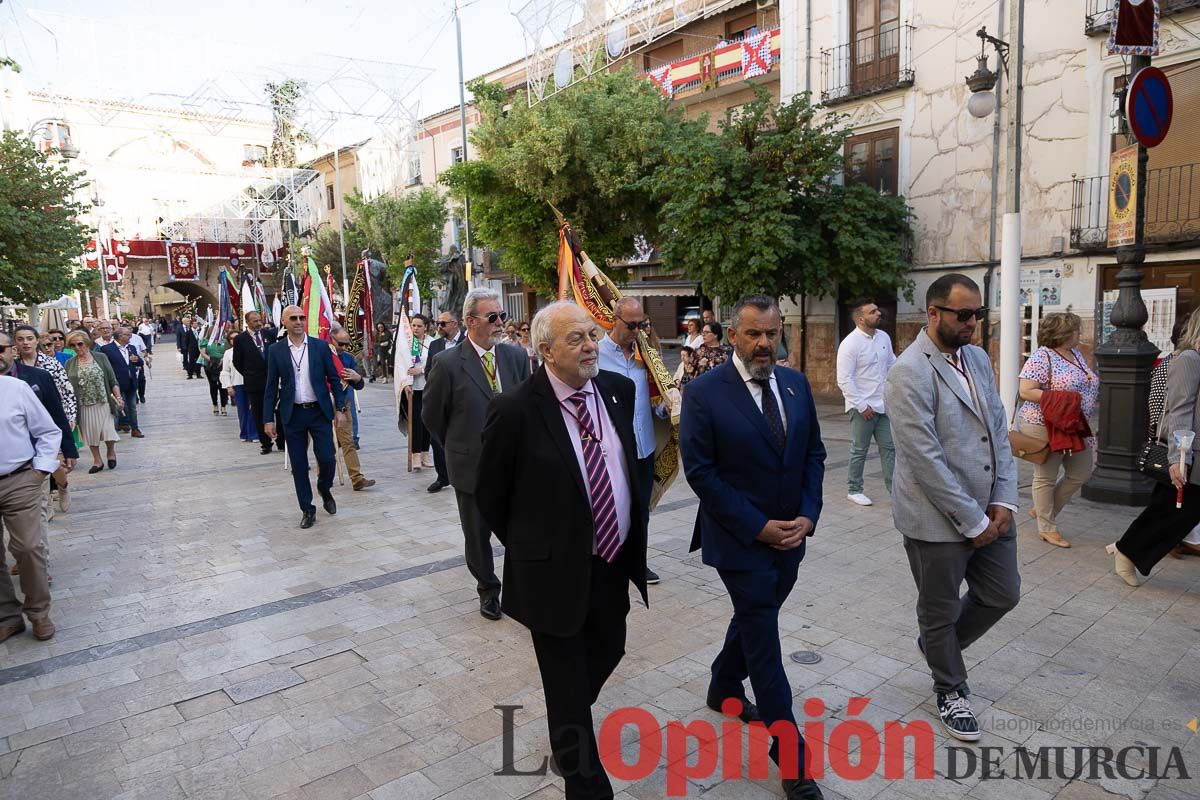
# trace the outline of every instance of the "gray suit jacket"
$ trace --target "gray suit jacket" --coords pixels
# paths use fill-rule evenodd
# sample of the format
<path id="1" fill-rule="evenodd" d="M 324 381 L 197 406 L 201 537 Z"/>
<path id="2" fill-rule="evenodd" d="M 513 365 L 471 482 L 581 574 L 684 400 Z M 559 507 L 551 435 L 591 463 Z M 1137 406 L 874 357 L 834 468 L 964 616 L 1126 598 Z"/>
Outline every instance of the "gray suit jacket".
<path id="1" fill-rule="evenodd" d="M 1173 432 L 1179 430 L 1197 431 L 1196 422 L 1200 417 L 1200 353 L 1189 349 L 1174 356 L 1168 366 L 1167 394 L 1158 432 L 1161 439 L 1167 442 L 1169 463 L 1178 464 L 1179 451 L 1174 442 Z M 1188 471 L 1188 483 L 1200 484 L 1200 469 L 1196 468 L 1200 451 L 1200 436 L 1196 436 L 1187 460 L 1192 466 Z"/>
<path id="2" fill-rule="evenodd" d="M 475 492 L 478 473 L 478 460 L 486 412 L 493 395 L 479 356 L 472 344 L 465 339 L 462 343 L 444 351 L 431 358 L 422 399 L 422 420 L 432 437 L 444 448 L 449 479 L 457 491 L 471 494 Z M 498 375 L 502 389 L 505 393 L 515 388 L 530 376 L 530 361 L 524 350 L 507 344 L 498 344 L 495 349 Z"/>
<path id="3" fill-rule="evenodd" d="M 995 385 L 991 364 L 983 349 L 969 345 L 960 349 L 960 358 L 969 371 L 984 410 L 981 416 L 955 371 L 923 330 L 903 353 L 888 375 L 885 402 L 895 444 L 896 464 L 892 496 L 894 522 L 898 530 L 907 537 L 930 542 L 962 542 L 964 535 L 978 524 L 990 504 L 1001 503 L 1018 506 L 1017 469 L 1010 450 L 1004 408 Z"/>

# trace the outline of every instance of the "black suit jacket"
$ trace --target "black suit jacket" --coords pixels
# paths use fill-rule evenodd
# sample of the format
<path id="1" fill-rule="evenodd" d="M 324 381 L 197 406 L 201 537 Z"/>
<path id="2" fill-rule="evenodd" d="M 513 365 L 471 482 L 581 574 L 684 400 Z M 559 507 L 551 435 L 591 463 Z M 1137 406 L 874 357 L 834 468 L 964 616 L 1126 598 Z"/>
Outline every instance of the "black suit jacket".
<path id="1" fill-rule="evenodd" d="M 200 352 L 199 343 L 195 331 L 189 328 L 183 330 L 181 352 L 189 354 L 193 361 L 198 360 Z"/>
<path id="2" fill-rule="evenodd" d="M 482 437 L 476 498 L 480 512 L 505 547 L 503 611 L 535 632 L 561 636 L 575 635 L 582 627 L 588 611 L 594 537 L 594 522 L 583 475 L 544 365 L 529 381 L 492 399 Z M 616 563 L 626 570 L 648 606 L 645 578 L 647 547 L 647 497 L 641 497 L 637 477 L 637 449 L 633 426 L 635 391 L 633 382 L 618 374 L 601 370 L 594 380 L 624 449 L 631 500 L 629 534 Z"/>
<path id="3" fill-rule="evenodd" d="M 440 335 L 435 337 L 434 341 L 430 344 L 427 355 L 428 365 L 426 374 L 427 379 L 433 367 L 433 360 L 435 356 L 443 352 L 452 345 L 456 346 L 462 342 L 465 338 L 465 333 L 461 328 L 456 338 L 451 341 Z"/>
<path id="4" fill-rule="evenodd" d="M 79 458 L 72 431 L 72 424 L 68 421 L 62 406 L 61 397 L 50 373 L 43 369 L 22 364 L 17 364 L 12 374 L 29 385 L 62 433 L 60 449 L 66 458 Z"/>
<path id="5" fill-rule="evenodd" d="M 261 329 L 264 346 L 263 353 L 259 351 L 252 334 L 247 331 L 243 331 L 234 338 L 232 359 L 234 368 L 242 375 L 244 383 L 248 392 L 256 393 L 264 390 L 266 384 L 267 374 L 266 349 L 273 343 L 274 338 L 268 338 L 266 331 Z"/>
<path id="6" fill-rule="evenodd" d="M 121 351 L 121 346 L 114 340 L 99 348 L 109 360 L 114 372 L 119 388 L 124 392 L 130 392 L 136 390 L 137 380 L 136 367 L 128 363 Z"/>

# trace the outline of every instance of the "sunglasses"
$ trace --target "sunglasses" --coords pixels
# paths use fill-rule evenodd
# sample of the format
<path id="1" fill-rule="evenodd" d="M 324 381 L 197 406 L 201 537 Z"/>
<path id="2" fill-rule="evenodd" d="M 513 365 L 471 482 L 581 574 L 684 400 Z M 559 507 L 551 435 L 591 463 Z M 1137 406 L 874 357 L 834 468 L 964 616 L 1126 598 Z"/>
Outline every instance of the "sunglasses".
<path id="1" fill-rule="evenodd" d="M 483 317 L 476 315 L 469 315 L 472 317 L 478 319 L 486 319 L 488 323 L 493 325 L 498 322 L 505 322 L 508 318 L 508 314 L 504 310 L 499 312 L 492 312 Z"/>
<path id="2" fill-rule="evenodd" d="M 292 315 L 286 318 L 289 321 L 295 321 L 299 320 L 302 321 L 308 318 L 304 315 Z"/>
<path id="3" fill-rule="evenodd" d="M 448 321 L 437 321 L 436 324 L 437 327 L 440 328 L 450 324 L 452 324 Z"/>
<path id="4" fill-rule="evenodd" d="M 60 341 L 64 338 L 63 337 L 59 335 L 53 335 L 52 334 L 51 339 L 56 341 Z"/>
<path id="5" fill-rule="evenodd" d="M 529 332 L 531 327 L 527 326 L 521 326 L 523 327 L 519 328 L 519 332 Z"/>
<path id="6" fill-rule="evenodd" d="M 631 322 L 618 317 L 621 322 L 625 324 L 628 329 L 632 331 L 637 330 L 645 331 L 650 329 L 651 325 L 650 320 L 644 320 L 637 322 Z"/>
<path id="7" fill-rule="evenodd" d="M 951 313 L 955 315 L 958 322 L 965 322 L 972 318 L 981 321 L 987 316 L 989 310 L 986 306 L 975 309 L 955 309 L 938 305 L 933 306 L 940 311 Z"/>

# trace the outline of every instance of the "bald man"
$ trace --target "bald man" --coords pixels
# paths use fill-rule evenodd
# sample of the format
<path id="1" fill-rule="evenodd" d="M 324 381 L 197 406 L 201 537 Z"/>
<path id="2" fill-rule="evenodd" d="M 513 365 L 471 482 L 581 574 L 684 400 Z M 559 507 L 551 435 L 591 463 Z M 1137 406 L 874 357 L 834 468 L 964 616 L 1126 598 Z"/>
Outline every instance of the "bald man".
<path id="1" fill-rule="evenodd" d="M 328 515 L 336 514 L 336 503 L 331 492 L 336 463 L 332 422 L 344 423 L 344 413 L 338 410 L 346 405 L 344 391 L 328 344 L 306 334 L 307 322 L 304 311 L 296 306 L 289 306 L 282 311 L 287 337 L 268 351 L 264 409 L 264 430 L 269 437 L 275 436 L 275 406 L 278 401 L 279 419 L 283 426 L 298 503 L 302 511 L 301 528 L 310 528 L 315 522 L 316 511 L 309 477 L 308 442 L 310 435 L 318 467 L 317 488 Z"/>

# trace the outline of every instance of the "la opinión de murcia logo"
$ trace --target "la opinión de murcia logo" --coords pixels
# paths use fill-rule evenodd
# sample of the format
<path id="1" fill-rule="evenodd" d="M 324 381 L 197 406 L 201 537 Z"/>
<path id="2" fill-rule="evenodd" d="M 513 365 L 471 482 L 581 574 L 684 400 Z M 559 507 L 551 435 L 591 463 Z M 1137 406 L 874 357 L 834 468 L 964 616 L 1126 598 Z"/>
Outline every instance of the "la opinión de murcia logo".
<path id="1" fill-rule="evenodd" d="M 799 727 L 785 722 L 744 724 L 736 719 L 743 706 L 736 698 L 725 699 L 721 710 L 730 718 L 717 725 L 706 719 L 662 723 L 647 710 L 635 707 L 617 708 L 604 718 L 598 732 L 599 767 L 618 780 L 633 782 L 650 777 L 666 757 L 666 797 L 686 797 L 689 780 L 718 776 L 723 780 L 769 780 L 771 737 L 779 738 L 779 776 L 786 779 L 800 776 L 797 760 Z M 823 699 L 806 698 L 802 709 L 810 719 L 803 723 L 805 774 L 817 781 L 831 773 L 846 781 L 861 781 L 879 773 L 888 780 L 935 780 L 935 740 L 932 724 L 924 720 L 884 721 L 881 732 L 864 719 L 848 719 L 835 722 L 819 719 L 828 711 Z M 1121 748 L 1082 746 L 1072 747 L 946 747 L 946 778 L 958 780 L 977 775 L 981 780 L 1117 779 L 1190 779 L 1180 748 L 1138 745 Z M 495 776 L 545 775 L 556 767 L 548 756 L 534 769 L 519 770 L 514 763 L 516 715 L 522 705 L 496 705 L 502 720 L 502 766 Z M 632 760 L 622 750 L 622 732 L 629 726 L 638 733 Z M 858 717 L 869 706 L 869 697 L 851 697 L 846 708 L 849 717 Z M 581 771 L 590 774 L 595 768 L 582 752 Z M 1014 753 L 1009 771 L 1003 766 Z"/>

